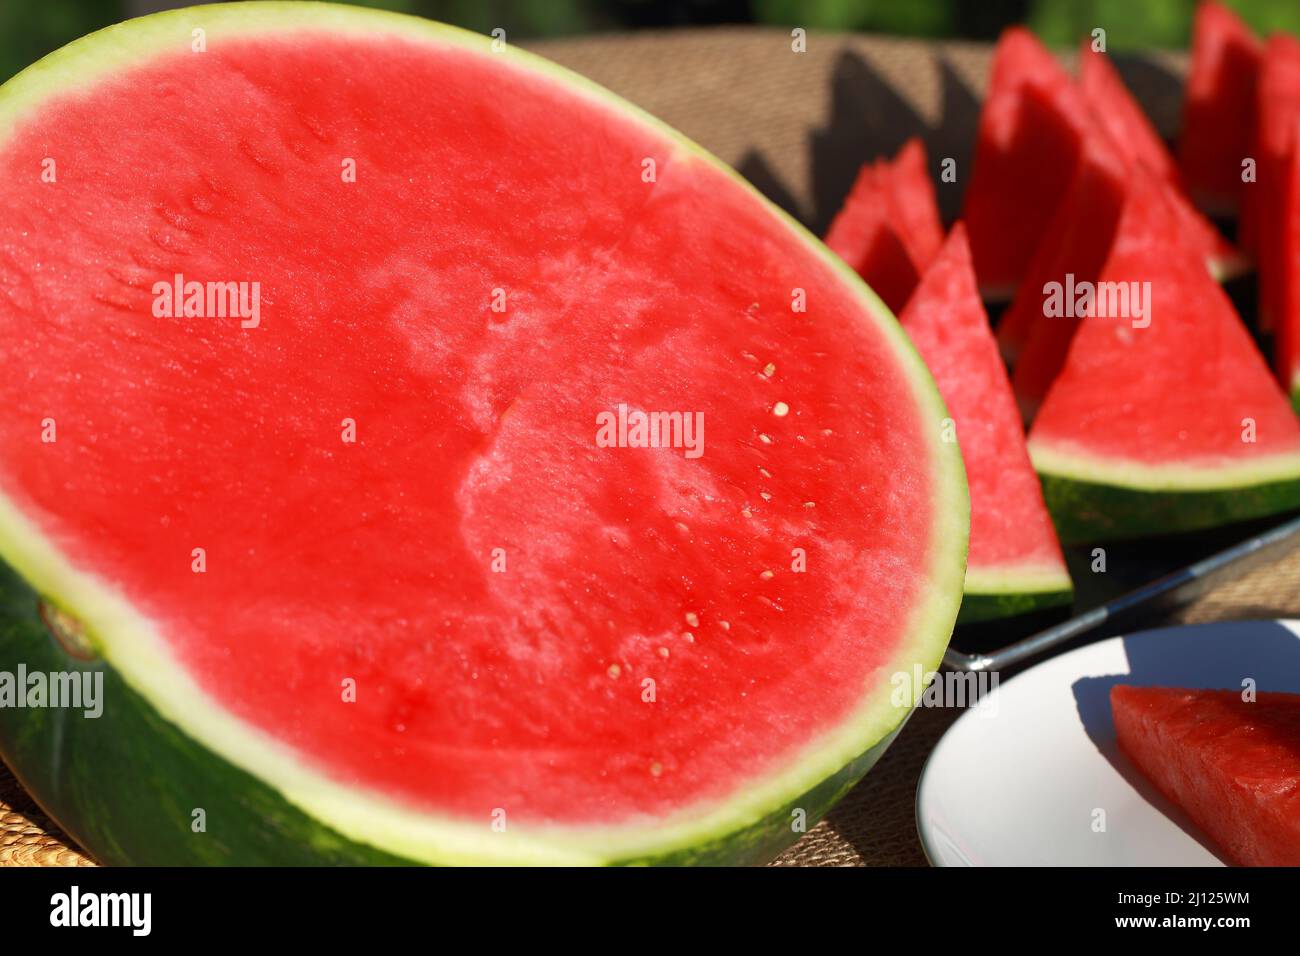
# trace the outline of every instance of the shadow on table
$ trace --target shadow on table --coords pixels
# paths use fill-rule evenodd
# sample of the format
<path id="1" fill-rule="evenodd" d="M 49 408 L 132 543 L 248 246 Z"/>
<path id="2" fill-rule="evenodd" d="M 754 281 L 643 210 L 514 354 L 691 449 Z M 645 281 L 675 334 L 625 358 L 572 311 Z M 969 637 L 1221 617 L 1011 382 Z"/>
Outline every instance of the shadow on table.
<path id="1" fill-rule="evenodd" d="M 941 92 L 939 125 L 930 127 L 899 92 L 861 56 L 846 49 L 839 54 L 831 75 L 829 123 L 811 134 L 811 209 L 807 209 L 782 180 L 759 151 L 748 152 L 738 164 L 737 169 L 771 200 L 822 237 L 846 197 L 862 164 L 879 157 L 894 155 L 906 140 L 917 135 L 925 142 L 942 217 L 949 224 L 959 216 L 977 134 L 980 102 L 944 55 L 935 53 Z M 1126 84 L 1159 129 L 1171 131 L 1180 103 L 1181 81 L 1159 62 L 1137 55 L 1118 54 L 1114 61 Z M 955 183 L 940 183 L 937 173 L 941 158 L 955 159 L 957 175 Z"/>
<path id="2" fill-rule="evenodd" d="M 1241 690 L 1243 679 L 1252 678 L 1260 691 L 1300 692 L 1300 637 L 1272 620 L 1247 620 L 1164 629 L 1122 639 L 1130 671 L 1126 674 L 1081 678 L 1072 687 L 1080 719 L 1096 748 L 1147 801 L 1159 809 L 1210 852 L 1223 857 L 1182 810 L 1163 797 L 1118 749 L 1110 705 L 1110 689 L 1117 684 L 1192 688 Z"/>
<path id="3" fill-rule="evenodd" d="M 817 235 L 822 236 L 845 199 L 862 164 L 878 157 L 893 156 L 906 140 L 917 135 L 925 141 L 944 219 L 952 219 L 959 213 L 964 170 L 968 169 L 978 121 L 978 102 L 945 58 L 938 58 L 942 94 L 941 123 L 931 129 L 904 98 L 862 57 L 846 49 L 839 54 L 831 76 L 829 123 L 811 134 L 811 210 L 803 209 L 800 202 L 774 172 L 761 153 L 752 150 L 738 163 L 738 170 L 772 201 L 806 224 Z M 957 183 L 939 183 L 936 173 L 940 158 L 955 158 L 958 172 Z"/>

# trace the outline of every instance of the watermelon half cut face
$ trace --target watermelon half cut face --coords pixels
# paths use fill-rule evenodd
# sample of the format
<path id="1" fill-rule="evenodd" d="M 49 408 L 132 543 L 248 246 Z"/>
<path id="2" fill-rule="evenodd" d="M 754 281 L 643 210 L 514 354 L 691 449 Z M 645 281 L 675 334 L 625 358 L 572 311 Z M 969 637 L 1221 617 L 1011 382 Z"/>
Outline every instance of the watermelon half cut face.
<path id="1" fill-rule="evenodd" d="M 898 697 L 893 674 L 936 667 L 959 608 L 969 515 L 960 454 L 940 437 L 946 410 L 925 368 L 884 306 L 839 260 L 712 157 L 609 93 L 510 46 L 416 19 L 340 6 L 276 3 L 202 7 L 127 22 L 60 50 L 0 88 L 0 392 L 8 412 L 0 426 L 0 671 L 89 671 L 103 676 L 103 714 L 0 707 L 0 751 L 66 830 L 104 862 L 385 862 L 482 863 L 745 862 L 769 859 L 863 775 L 923 690 Z"/>

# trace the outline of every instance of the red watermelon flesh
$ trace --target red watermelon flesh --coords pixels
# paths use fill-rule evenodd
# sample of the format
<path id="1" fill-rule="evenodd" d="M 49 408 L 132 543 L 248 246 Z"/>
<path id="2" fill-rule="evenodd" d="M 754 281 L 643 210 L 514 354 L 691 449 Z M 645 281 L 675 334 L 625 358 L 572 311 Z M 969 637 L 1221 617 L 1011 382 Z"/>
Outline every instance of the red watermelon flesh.
<path id="1" fill-rule="evenodd" d="M 929 178 L 924 147 L 919 139 L 909 139 L 893 161 L 881 160 L 863 166 L 843 207 L 832 222 L 825 243 L 851 266 L 896 314 L 901 311 L 925 269 L 936 256 L 944 239 L 933 184 Z"/>
<path id="2" fill-rule="evenodd" d="M 1286 224 L 1282 214 L 1288 158 L 1294 147 L 1296 126 L 1300 119 L 1300 40 L 1278 33 L 1266 45 L 1260 76 L 1257 99 L 1257 121 L 1253 155 L 1257 161 L 1257 182 L 1244 184 L 1241 242 L 1257 256 L 1259 278 L 1260 322 L 1263 328 L 1272 329 L 1282 307 L 1285 266 L 1281 258 Z"/>
<path id="3" fill-rule="evenodd" d="M 955 224 L 938 259 L 932 264 L 899 320 L 932 372 L 951 415 L 964 460 L 971 499 L 971 533 L 962 621 L 986 618 L 1067 600 L 1071 589 L 1070 578 L 1026 448 L 1019 413 L 978 292 L 964 226 Z"/>
<path id="4" fill-rule="evenodd" d="M 193 681 L 191 704 L 166 711 L 196 734 L 209 713 L 288 750 L 284 766 L 477 828 L 506 805 L 513 827 L 636 823 L 720 807 L 761 777 L 780 773 L 854 712 L 894 655 L 906 653 L 963 510 L 942 463 L 928 381 L 896 327 L 834 262 L 716 162 L 603 92 L 445 29 L 338 7 L 295 22 L 293 5 L 210 11 L 209 52 L 190 54 L 188 19 L 162 17 L 180 41 L 111 76 L 44 101 L 0 138 L 0 397 L 9 412 L 0 423 L 0 546 L 10 564 L 89 589 L 61 596 L 70 608 L 130 607 L 130 615 L 91 620 L 110 638 L 143 643 L 106 644 L 133 682 L 164 698 Z M 704 450 L 597 447 L 598 416 L 620 407 L 698 412 L 709 427 Z M 158 282 L 258 281 L 261 324 L 190 315 L 157 317 Z M 791 548 L 805 548 L 812 573 L 791 573 Z M 58 185 L 41 181 L 42 158 L 58 157 Z M 58 421 L 58 442 L 37 441 L 44 418 Z M 339 705 L 342 678 L 356 680 L 356 702 Z M 657 679 L 658 705 L 644 702 L 645 679 Z M 792 289 L 805 291 L 806 313 L 792 310 Z M 355 159 L 355 183 L 339 175 Z"/>
<path id="5" fill-rule="evenodd" d="M 1050 321 L 1043 316 L 1043 283 L 1066 281 L 1066 274 L 1091 281 L 1107 255 L 1118 218 L 1120 200 L 1129 190 L 1140 189 L 1156 194 L 1178 220 L 1178 235 L 1203 255 L 1210 273 L 1218 280 L 1234 274 L 1243 268 L 1243 257 L 1189 201 L 1173 182 L 1159 175 L 1140 155 L 1117 140 L 1090 100 L 1089 114 L 1092 121 L 1081 161 L 1066 199 L 1061 204 L 1028 273 L 1032 277 L 1001 319 L 997 337 L 1005 359 L 1016 367 L 1015 388 L 1025 414 L 1031 417 L 1058 371 L 1078 321 Z M 1097 61 L 1104 55 L 1088 53 Z"/>
<path id="6" fill-rule="evenodd" d="M 1127 154 L 1129 161 L 1143 163 L 1156 175 L 1176 184 L 1180 180 L 1177 166 L 1161 138 L 1139 105 L 1130 93 L 1106 53 L 1093 51 L 1091 39 L 1085 38 L 1081 45 L 1079 80 L 1080 87 L 1096 118 L 1108 132 L 1112 142 Z"/>
<path id="7" fill-rule="evenodd" d="M 1291 150 L 1288 160 L 1282 208 L 1283 235 L 1280 259 L 1281 289 L 1281 312 L 1276 326 L 1275 347 L 1275 365 L 1282 388 L 1290 395 L 1294 409 L 1300 414 L 1300 125 L 1296 127 L 1296 147 Z"/>
<path id="8" fill-rule="evenodd" d="M 1253 153 L 1253 139 L 1256 110 L 1256 90 L 1262 50 L 1260 42 L 1232 10 L 1216 2 L 1202 2 L 1197 7 L 1193 29 L 1191 60 L 1186 86 L 1181 131 L 1178 141 L 1178 161 L 1185 187 L 1200 207 L 1216 215 L 1235 213 L 1242 197 L 1242 160 Z"/>
<path id="9" fill-rule="evenodd" d="M 981 112 L 970 183 L 966 193 L 964 214 L 981 291 L 988 298 L 1010 298 L 1031 260 L 1067 188 L 1079 156 L 1086 115 L 1075 85 L 1057 61 L 1029 31 L 1015 26 L 1004 32 L 997 45 L 988 91 Z"/>
<path id="10" fill-rule="evenodd" d="M 929 173 L 926 151 L 921 139 L 913 137 L 906 142 L 892 162 L 880 161 L 882 180 L 891 212 L 896 218 L 899 235 L 913 262 L 923 274 L 939 254 L 944 241 L 944 233 L 939 213 L 934 185 Z"/>
<path id="11" fill-rule="evenodd" d="M 1070 344 L 1067 358 L 1035 418 L 1028 442 L 1039 471 L 1067 465 L 1072 473 L 1120 476 L 1126 483 L 1151 472 L 1170 483 L 1227 468 L 1246 469 L 1271 462 L 1290 462 L 1300 451 L 1300 427 L 1249 334 L 1220 286 L 1209 275 L 1198 252 L 1180 240 L 1178 217 L 1160 191 L 1134 186 L 1127 194 L 1112 249 L 1098 276 L 1098 287 L 1133 290 L 1129 283 L 1150 283 L 1143 319 L 1092 314 L 1083 319 Z M 1242 440 L 1249 418 L 1253 440 Z"/>
<path id="12" fill-rule="evenodd" d="M 1074 299 L 1070 292 L 1078 283 L 1094 281 L 1108 255 L 1128 186 L 1129 171 L 1101 137 L 1093 136 L 1088 140 L 1085 155 L 1025 280 L 999 326 L 999 342 L 1004 354 L 1015 362 L 1012 383 L 1024 419 L 1030 420 L 1060 368 L 1081 316 L 1069 301 L 1055 314 L 1047 314 L 1048 284 L 1060 285 L 1063 299 Z"/>
<path id="13" fill-rule="evenodd" d="M 1141 163 L 1156 176 L 1182 221 L 1181 231 L 1192 243 L 1203 247 L 1211 274 L 1221 281 L 1243 271 L 1245 264 L 1241 254 L 1187 198 L 1183 193 L 1177 166 L 1155 129 L 1128 90 L 1106 54 L 1092 52 L 1090 43 L 1085 40 L 1081 57 L 1081 89 L 1088 104 L 1094 127 L 1102 131 L 1111 145 L 1130 165 Z"/>
<path id="14" fill-rule="evenodd" d="M 1111 689 L 1111 708 L 1120 749 L 1167 799 L 1178 805 L 1221 849 L 1234 864 L 1246 866 L 1300 866 L 1300 695 L 1261 692 L 1255 701 L 1244 701 L 1239 691 L 1162 688 L 1116 685 Z"/>

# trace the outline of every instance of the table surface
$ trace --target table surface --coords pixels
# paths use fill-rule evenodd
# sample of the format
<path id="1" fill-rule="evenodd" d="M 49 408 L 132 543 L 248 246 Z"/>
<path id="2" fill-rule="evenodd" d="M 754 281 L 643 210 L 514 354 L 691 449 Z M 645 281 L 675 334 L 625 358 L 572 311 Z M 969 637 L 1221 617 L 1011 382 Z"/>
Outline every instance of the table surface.
<path id="1" fill-rule="evenodd" d="M 806 53 L 793 53 L 787 30 L 733 27 L 702 30 L 649 32 L 538 42 L 528 46 L 614 90 L 673 125 L 741 171 L 767 195 L 821 234 L 864 160 L 895 151 L 909 136 L 921 136 L 931 156 L 957 159 L 958 183 L 938 184 L 940 204 L 949 220 L 957 214 L 976 127 L 979 101 L 990 56 L 989 46 L 965 43 L 938 44 L 881 37 L 810 34 Z M 958 712 L 951 709 L 918 710 L 876 767 L 831 813 L 773 865 L 925 865 L 914 823 L 915 787 L 927 754 Z M 1300 551 L 1213 589 L 1174 619 L 1189 622 L 1255 617 L 1300 617 L 1300 555 Z M 93 865 L 31 801 L 7 769 L 0 763 L 0 865 Z M 1117 66 L 1162 133 L 1173 134 L 1177 121 L 1183 60 L 1176 54 L 1118 60 Z"/>

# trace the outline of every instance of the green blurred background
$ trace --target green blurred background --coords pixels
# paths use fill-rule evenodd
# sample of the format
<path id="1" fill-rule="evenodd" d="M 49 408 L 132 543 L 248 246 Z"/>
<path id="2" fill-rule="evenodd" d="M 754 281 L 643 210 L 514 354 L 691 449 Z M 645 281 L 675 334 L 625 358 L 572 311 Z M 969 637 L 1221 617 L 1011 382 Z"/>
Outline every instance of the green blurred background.
<path id="1" fill-rule="evenodd" d="M 1095 26 L 1104 26 L 1113 49 L 1176 48 L 1187 45 L 1195 0 L 362 0 L 362 4 L 417 14 L 483 32 L 503 26 L 511 39 L 636 29 L 750 23 L 824 30 L 864 31 L 933 38 L 991 39 L 1008 23 L 1026 23 L 1051 45 L 1069 46 Z M 45 54 L 86 33 L 128 17 L 188 4 L 161 0 L 0 0 L 0 81 L 8 77 Z M 1260 34 L 1280 30 L 1300 34 L 1300 0 L 1227 0 Z"/>

